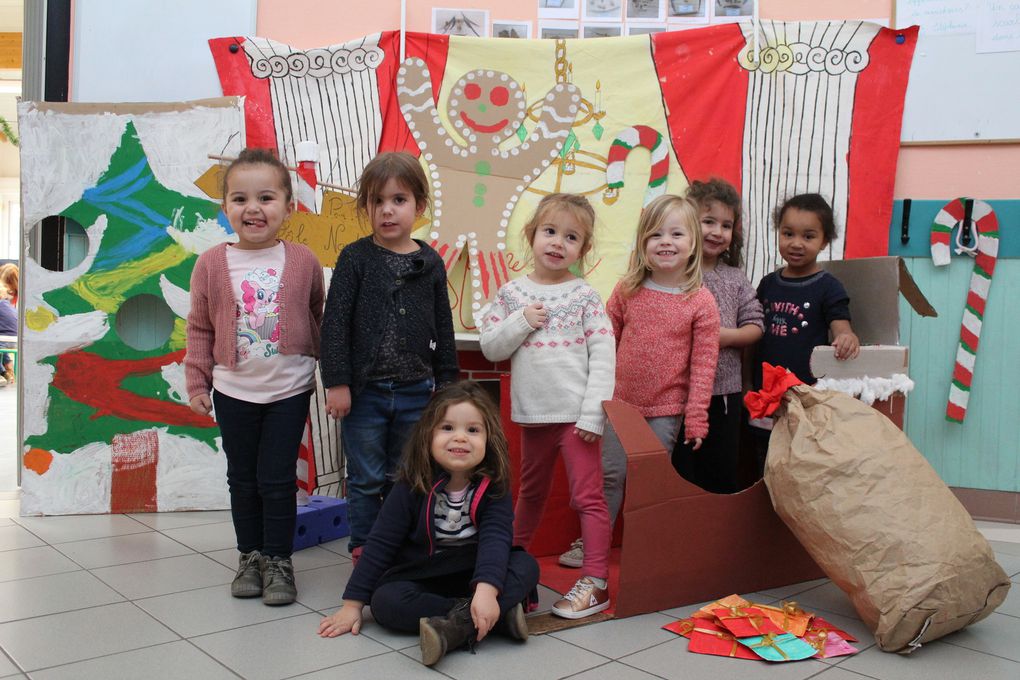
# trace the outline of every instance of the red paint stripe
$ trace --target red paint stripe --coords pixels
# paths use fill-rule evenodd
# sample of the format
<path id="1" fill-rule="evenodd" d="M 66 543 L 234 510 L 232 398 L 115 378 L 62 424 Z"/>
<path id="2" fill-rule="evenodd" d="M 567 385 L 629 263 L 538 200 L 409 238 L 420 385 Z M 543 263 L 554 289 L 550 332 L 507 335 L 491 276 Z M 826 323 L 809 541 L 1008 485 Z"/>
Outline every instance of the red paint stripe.
<path id="1" fill-rule="evenodd" d="M 157 484 L 158 436 L 155 430 L 144 430 L 131 433 L 114 435 L 112 441 L 111 505 L 110 513 L 151 512 L 157 511 Z"/>
<path id="2" fill-rule="evenodd" d="M 986 300 L 981 297 L 976 293 L 970 290 L 967 297 L 966 304 L 973 308 L 979 314 L 983 316 L 985 312 Z"/>
<path id="3" fill-rule="evenodd" d="M 499 262 L 503 275 L 503 280 L 509 282 L 510 278 L 503 251 L 498 253 L 498 258 Z"/>
<path id="4" fill-rule="evenodd" d="M 932 244 L 941 244 L 946 246 L 950 245 L 950 233 L 933 231 L 931 236 L 931 240 Z"/>
<path id="5" fill-rule="evenodd" d="M 498 289 L 503 283 L 500 277 L 500 272 L 495 253 L 490 251 L 488 255 L 492 271 L 495 287 Z"/>
<path id="6" fill-rule="evenodd" d="M 447 271 L 450 271 L 455 265 L 463 249 L 457 248 L 451 248 L 449 256 L 445 261 L 445 267 Z"/>
<path id="7" fill-rule="evenodd" d="M 380 140 L 379 151 L 405 151 L 417 157 L 420 151 L 407 126 L 400 109 L 396 91 L 396 75 L 399 68 L 399 31 L 386 31 L 381 34 L 379 45 L 386 55 L 376 71 L 383 127 L 383 131 Z M 431 75 L 434 98 L 438 99 L 439 91 L 443 81 L 449 46 L 449 36 L 414 32 L 406 33 L 405 58 L 419 57 L 424 60 Z"/>
<path id="8" fill-rule="evenodd" d="M 716 176 L 728 181 L 738 188 L 742 186 L 741 165 L 748 80 L 748 72 L 738 64 L 738 54 L 748 44 L 737 24 L 725 24 L 692 31 L 673 31 L 656 33 L 651 36 L 652 55 L 667 116 L 670 142 L 687 179 L 701 179 Z M 892 205 L 891 194 L 886 202 Z"/>
<path id="9" fill-rule="evenodd" d="M 449 248 L 449 244 L 444 244 L 439 247 L 438 251 L 437 251 L 441 258 L 445 258 L 446 253 Z M 434 240 L 430 246 L 435 249 L 438 242 Z"/>
<path id="10" fill-rule="evenodd" d="M 482 286 L 483 299 L 488 300 L 489 298 L 489 274 L 486 267 L 484 253 L 480 253 L 477 261 L 480 273 L 480 278 Z M 468 266 L 471 266 L 470 261 Z"/>
<path id="11" fill-rule="evenodd" d="M 972 383 L 973 375 L 969 370 L 960 363 L 956 363 L 953 372 L 953 380 L 957 381 L 969 387 Z"/>
<path id="12" fill-rule="evenodd" d="M 888 253 L 895 173 L 899 151 L 904 102 L 910 67 L 919 31 L 917 26 L 903 29 L 881 29 L 868 48 L 870 64 L 857 76 L 848 159 L 849 189 L 844 257 L 848 258 L 882 256 Z M 898 36 L 902 36 L 903 44 L 896 43 Z"/>
<path id="13" fill-rule="evenodd" d="M 273 110 L 268 79 L 260 79 L 252 75 L 248 59 L 243 48 L 244 37 L 210 38 L 209 44 L 220 81 L 222 91 L 225 96 L 245 96 L 244 109 L 246 133 L 246 146 L 253 147 L 278 149 L 273 114 Z M 237 52 L 231 53 L 229 47 L 235 43 L 238 47 Z"/>
<path id="14" fill-rule="evenodd" d="M 669 159 L 667 155 L 665 159 L 652 165 L 649 172 L 650 181 L 664 177 L 668 174 L 669 166 Z"/>
<path id="15" fill-rule="evenodd" d="M 965 326 L 961 326 L 960 340 L 975 353 L 977 352 L 979 341 L 979 337 L 973 333 L 967 328 Z"/>
<path id="16" fill-rule="evenodd" d="M 979 251 L 975 260 L 975 265 L 987 273 L 990 278 L 994 272 L 997 260 L 997 259 L 985 253 Z"/>
<path id="17" fill-rule="evenodd" d="M 650 151 L 656 144 L 659 138 L 659 133 L 654 129 L 649 126 L 643 125 L 634 126 L 638 132 L 639 145 L 642 146 Z"/>
<path id="18" fill-rule="evenodd" d="M 147 375 L 159 372 L 163 365 L 184 361 L 185 349 L 163 355 L 135 360 L 109 360 L 95 354 L 78 350 L 58 356 L 52 386 L 66 394 L 70 399 L 94 408 L 93 419 L 105 416 L 113 416 L 130 420 L 191 427 L 217 427 L 211 417 L 196 414 L 186 405 L 160 399 L 141 396 L 122 388 L 121 384 L 126 377 Z"/>
<path id="19" fill-rule="evenodd" d="M 946 415 L 949 419 L 960 422 L 964 420 L 966 414 L 966 410 L 959 406 L 951 402 L 950 401 L 947 405 Z"/>
<path id="20" fill-rule="evenodd" d="M 943 209 L 957 222 L 959 222 L 963 220 L 965 216 L 965 209 L 963 200 L 958 198 L 948 203 Z"/>

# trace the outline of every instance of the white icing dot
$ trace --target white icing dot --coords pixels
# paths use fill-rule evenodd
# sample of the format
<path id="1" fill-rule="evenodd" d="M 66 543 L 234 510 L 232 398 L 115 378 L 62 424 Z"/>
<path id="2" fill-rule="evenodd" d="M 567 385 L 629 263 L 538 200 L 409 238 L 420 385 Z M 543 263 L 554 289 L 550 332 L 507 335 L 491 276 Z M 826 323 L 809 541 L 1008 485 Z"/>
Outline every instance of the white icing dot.
<path id="1" fill-rule="evenodd" d="M 477 255 L 478 252 L 476 248 L 472 247 L 469 252 L 473 256 Z"/>
<path id="2" fill-rule="evenodd" d="M 493 148 L 491 153 L 494 156 L 500 155 L 500 150 L 497 148 Z"/>
<path id="3" fill-rule="evenodd" d="M 449 138 L 446 138 L 445 141 L 446 146 L 450 147 L 453 146 L 453 140 Z"/>
<path id="4" fill-rule="evenodd" d="M 492 138 L 493 143 L 494 143 L 498 144 L 501 140 L 501 136 L 499 135 L 494 135 Z"/>
<path id="5" fill-rule="evenodd" d="M 481 308 L 481 304 L 477 302 L 473 303 L 472 304 L 473 309 L 479 309 Z M 476 280 L 474 283 L 477 285 L 480 285 L 480 282 Z"/>
<path id="6" fill-rule="evenodd" d="M 467 80 L 474 80 L 476 76 L 476 72 L 471 72 L 466 75 Z"/>
<path id="7" fill-rule="evenodd" d="M 539 140 L 539 136 L 538 132 L 534 132 L 530 137 L 530 141 L 536 142 Z"/>
<path id="8" fill-rule="evenodd" d="M 477 235 L 476 232 L 470 232 L 467 234 L 468 238 L 474 239 Z"/>
<path id="9" fill-rule="evenodd" d="M 554 89 L 558 92 L 560 92 L 564 90 L 566 86 L 562 83 L 558 83 L 555 87 Z"/>
<path id="10" fill-rule="evenodd" d="M 481 292 L 477 291 L 473 293 L 473 299 L 477 300 L 481 300 L 482 295 Z"/>
<path id="11" fill-rule="evenodd" d="M 434 172 L 438 171 L 438 165 L 430 162 L 428 165 L 430 171 L 434 173 Z"/>
<path id="12" fill-rule="evenodd" d="M 477 138 L 475 134 L 469 134 L 468 138 L 469 142 L 476 142 Z"/>
<path id="13" fill-rule="evenodd" d="M 554 157 L 559 153 L 557 149 L 554 148 L 554 149 L 550 151 L 550 157 Z"/>
<path id="14" fill-rule="evenodd" d="M 503 251 L 501 250 L 505 250 L 506 246 L 504 243 L 498 243 L 496 246 L 498 250 Z"/>
<path id="15" fill-rule="evenodd" d="M 439 233 L 434 231 L 430 233 L 430 238 L 435 240 L 439 238 Z"/>
<path id="16" fill-rule="evenodd" d="M 435 208 L 433 213 L 435 217 L 437 217 L 441 216 L 442 212 L 439 208 Z"/>
<path id="17" fill-rule="evenodd" d="M 520 152 L 520 149 L 517 147 L 513 147 L 510 151 L 510 152 L 513 156 L 517 156 Z"/>
<path id="18" fill-rule="evenodd" d="M 434 182 L 434 186 L 437 188 L 438 188 L 442 187 L 442 183 L 438 180 Z"/>
<path id="19" fill-rule="evenodd" d="M 480 269 L 476 268 L 472 270 L 472 275 L 475 277 L 480 277 L 481 274 Z M 479 279 L 475 279 L 475 282 L 477 286 L 478 280 Z"/>
<path id="20" fill-rule="evenodd" d="M 430 153 L 425 153 L 424 158 L 425 156 L 426 161 L 432 161 L 434 156 Z M 430 163 L 430 169 L 434 165 Z"/>
<path id="21" fill-rule="evenodd" d="M 458 107 L 459 103 L 457 99 L 453 98 L 451 98 L 448 105 L 450 108 L 454 108 Z"/>
<path id="22" fill-rule="evenodd" d="M 530 183 L 531 179 L 531 175 L 524 175 L 522 178 L 523 181 L 527 183 Z"/>
<path id="23" fill-rule="evenodd" d="M 486 71 L 486 76 L 490 78 L 494 77 L 495 73 L 495 72 L 491 70 L 487 70 L 489 71 Z"/>
<path id="24" fill-rule="evenodd" d="M 502 159 L 507 159 L 509 156 L 509 154 L 505 151 L 501 151 L 499 154 Z M 494 153 L 495 155 L 495 150 Z"/>
<path id="25" fill-rule="evenodd" d="M 572 95 L 571 100 L 572 102 L 577 103 L 580 101 L 580 96 L 576 93 Z"/>
<path id="26" fill-rule="evenodd" d="M 575 105 L 571 105 L 568 110 L 570 114 L 576 114 L 578 107 Z"/>
<path id="27" fill-rule="evenodd" d="M 497 238 L 504 238 L 506 234 L 505 230 L 501 229 L 497 233 Z M 508 225 L 508 221 L 504 219 L 500 221 L 500 226 L 504 228 Z"/>
<path id="28" fill-rule="evenodd" d="M 442 195 L 442 194 L 440 190 L 435 190 L 434 192 L 434 196 L 436 200 L 437 204 L 442 202 L 438 200 Z"/>
<path id="29" fill-rule="evenodd" d="M 475 145 L 471 145 L 469 150 L 471 154 L 476 154 L 477 152 L 477 146 Z M 468 154 L 468 152 L 464 152 L 465 158 Z M 472 135 L 472 141 L 474 141 L 474 137 Z"/>
<path id="30" fill-rule="evenodd" d="M 454 126 L 458 128 L 462 128 L 464 124 L 462 120 L 458 119 L 457 118 L 454 122 Z"/>
<path id="31" fill-rule="evenodd" d="M 522 185 L 517 185 L 516 190 L 517 193 L 524 191 L 525 187 Z"/>
<path id="32" fill-rule="evenodd" d="M 412 130 L 413 137 L 416 139 L 420 139 L 421 136 L 419 131 L 415 130 L 413 132 Z"/>
<path id="33" fill-rule="evenodd" d="M 415 124 L 412 119 L 406 122 L 408 123 L 407 124 L 409 129 L 414 130 L 415 128 Z"/>
<path id="34" fill-rule="evenodd" d="M 511 210 L 509 208 L 505 208 L 502 214 L 504 218 L 509 218 L 511 214 Z"/>

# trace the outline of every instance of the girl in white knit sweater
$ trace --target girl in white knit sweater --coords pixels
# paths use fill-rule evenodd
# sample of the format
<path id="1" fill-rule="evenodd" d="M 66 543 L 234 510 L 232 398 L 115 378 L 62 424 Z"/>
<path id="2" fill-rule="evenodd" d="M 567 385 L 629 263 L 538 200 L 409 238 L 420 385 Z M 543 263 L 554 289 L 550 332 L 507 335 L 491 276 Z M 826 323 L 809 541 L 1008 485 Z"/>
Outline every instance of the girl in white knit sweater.
<path id="1" fill-rule="evenodd" d="M 515 510 L 514 544 L 528 547 L 542 516 L 557 455 L 562 455 L 570 487 L 571 505 L 579 514 L 585 554 L 581 578 L 564 598 L 554 604 L 552 613 L 569 618 L 581 618 L 609 608 L 608 579 L 610 524 L 602 486 L 601 458 L 599 444 L 605 418 L 601 403 L 613 395 L 615 368 L 615 346 L 612 327 L 598 292 L 570 270 L 592 247 L 595 212 L 585 197 L 571 194 L 554 194 L 544 197 L 523 232 L 532 251 L 534 268 L 530 273 L 503 286 L 483 316 L 480 341 L 483 354 L 491 361 L 512 360 L 512 420 L 524 426 L 520 489 Z"/>

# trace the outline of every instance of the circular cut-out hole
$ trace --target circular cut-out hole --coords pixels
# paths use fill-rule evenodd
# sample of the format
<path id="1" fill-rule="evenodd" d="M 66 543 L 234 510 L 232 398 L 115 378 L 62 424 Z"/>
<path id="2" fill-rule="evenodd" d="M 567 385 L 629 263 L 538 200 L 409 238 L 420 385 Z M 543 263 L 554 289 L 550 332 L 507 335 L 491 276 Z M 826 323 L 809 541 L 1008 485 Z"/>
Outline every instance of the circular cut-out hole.
<path id="1" fill-rule="evenodd" d="M 307 527 L 303 525 L 299 525 L 296 532 L 299 537 L 303 537 L 307 532 Z"/>
<path id="2" fill-rule="evenodd" d="M 82 225 L 70 218 L 59 216 L 49 216 L 35 224 L 29 232 L 29 255 L 48 271 L 66 271 L 79 265 L 88 254 L 88 236 Z"/>
<path id="3" fill-rule="evenodd" d="M 123 303 L 117 312 L 115 326 L 117 334 L 126 345 L 140 351 L 149 351 L 163 346 L 170 337 L 174 326 L 175 316 L 163 299 L 152 294 L 141 294 L 130 298 Z"/>

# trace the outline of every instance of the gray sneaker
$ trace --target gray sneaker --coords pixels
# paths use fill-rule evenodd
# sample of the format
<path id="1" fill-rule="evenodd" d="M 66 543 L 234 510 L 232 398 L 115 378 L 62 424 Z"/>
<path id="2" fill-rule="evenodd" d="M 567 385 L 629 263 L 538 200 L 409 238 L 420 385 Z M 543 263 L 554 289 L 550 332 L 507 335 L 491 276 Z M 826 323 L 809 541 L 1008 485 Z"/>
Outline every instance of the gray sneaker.
<path id="1" fill-rule="evenodd" d="M 560 565 L 573 568 L 582 568 L 584 557 L 583 541 L 579 538 L 572 543 L 568 551 L 560 555 L 558 561 Z"/>
<path id="2" fill-rule="evenodd" d="M 239 554 L 239 565 L 234 579 L 231 584 L 231 596 L 238 598 L 249 598 L 261 596 L 263 592 L 263 580 L 260 563 L 261 556 L 258 550 Z"/>
<path id="3" fill-rule="evenodd" d="M 262 595 L 263 603 L 270 606 L 291 604 L 295 601 L 297 593 L 292 562 L 290 557 L 262 557 L 262 580 L 263 584 Z"/>

